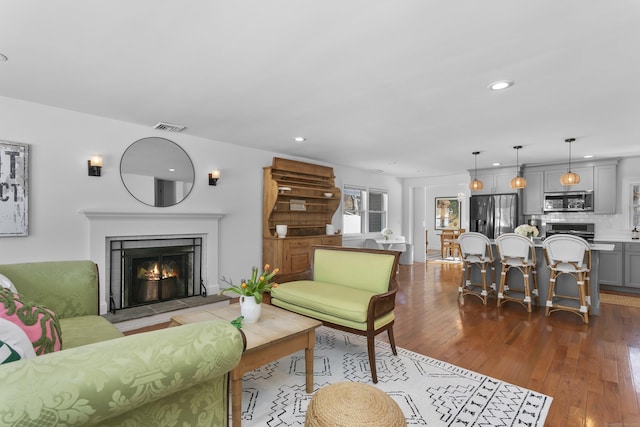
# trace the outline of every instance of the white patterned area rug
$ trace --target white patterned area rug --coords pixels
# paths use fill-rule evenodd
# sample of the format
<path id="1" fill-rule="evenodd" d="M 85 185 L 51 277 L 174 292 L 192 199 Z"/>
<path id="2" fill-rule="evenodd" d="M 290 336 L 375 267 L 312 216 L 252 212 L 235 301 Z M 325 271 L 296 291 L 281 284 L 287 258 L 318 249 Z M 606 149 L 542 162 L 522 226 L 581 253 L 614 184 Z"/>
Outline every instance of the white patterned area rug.
<path id="1" fill-rule="evenodd" d="M 398 403 L 406 418 L 407 425 L 436 426 L 519 426 L 542 427 L 552 401 L 551 397 L 526 389 L 397 347 L 398 356 L 393 356 L 388 343 L 376 341 L 376 361 L 378 372 L 378 383 L 373 385 L 370 375 L 366 343 L 363 337 L 338 331 L 322 326 L 316 331 L 316 344 L 314 356 L 314 392 L 329 384 L 346 381 L 368 383 L 384 391 Z M 307 407 L 312 395 L 305 392 L 305 369 L 304 352 L 302 351 L 245 374 L 243 381 L 242 426 L 303 426 Z"/>

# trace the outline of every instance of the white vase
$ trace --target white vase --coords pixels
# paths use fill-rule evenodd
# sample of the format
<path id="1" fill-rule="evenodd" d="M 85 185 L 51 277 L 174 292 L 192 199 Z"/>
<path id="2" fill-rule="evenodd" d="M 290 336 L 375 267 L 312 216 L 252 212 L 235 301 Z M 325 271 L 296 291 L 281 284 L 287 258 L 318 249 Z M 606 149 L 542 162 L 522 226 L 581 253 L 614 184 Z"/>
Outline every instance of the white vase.
<path id="1" fill-rule="evenodd" d="M 276 225 L 276 231 L 277 235 L 279 238 L 283 238 L 286 237 L 287 231 L 287 225 Z"/>
<path id="2" fill-rule="evenodd" d="M 252 296 L 240 296 L 240 302 L 241 314 L 243 317 L 243 321 L 247 323 L 253 323 L 257 322 L 260 316 L 261 312 L 261 304 L 256 302 L 255 298 Z"/>

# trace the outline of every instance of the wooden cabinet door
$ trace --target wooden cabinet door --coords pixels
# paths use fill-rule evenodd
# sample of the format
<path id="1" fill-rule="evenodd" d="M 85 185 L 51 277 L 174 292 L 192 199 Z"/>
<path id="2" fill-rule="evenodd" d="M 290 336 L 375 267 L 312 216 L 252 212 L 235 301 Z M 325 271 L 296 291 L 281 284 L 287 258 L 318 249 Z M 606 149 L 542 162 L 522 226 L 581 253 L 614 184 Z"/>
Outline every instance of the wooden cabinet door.
<path id="1" fill-rule="evenodd" d="M 311 251 L 312 239 L 293 239 L 285 241 L 284 254 L 284 263 L 287 269 L 286 273 L 294 273 L 301 272 L 311 267 Z"/>

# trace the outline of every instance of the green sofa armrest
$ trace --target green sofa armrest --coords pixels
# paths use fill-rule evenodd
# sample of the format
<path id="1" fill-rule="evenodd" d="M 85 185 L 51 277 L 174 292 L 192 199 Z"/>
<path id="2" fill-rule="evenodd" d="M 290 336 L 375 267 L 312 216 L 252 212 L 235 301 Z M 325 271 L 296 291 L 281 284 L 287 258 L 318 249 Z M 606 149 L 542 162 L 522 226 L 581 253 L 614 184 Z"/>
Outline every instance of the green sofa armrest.
<path id="1" fill-rule="evenodd" d="M 228 419 L 228 372 L 238 364 L 243 350 L 243 341 L 240 331 L 228 322 L 218 321 L 206 321 L 124 337 L 53 353 L 31 359 L 0 365 L 0 425 L 37 425 L 41 427 L 69 425 L 109 425 L 157 425 L 226 426 Z"/>
<path id="2" fill-rule="evenodd" d="M 91 315 L 99 315 L 99 283 L 97 266 L 93 261 L 87 260 L 61 261 L 24 263 L 0 265 L 0 273 L 8 277 L 16 287 L 21 296 L 29 300 L 46 306 L 61 318 Z"/>

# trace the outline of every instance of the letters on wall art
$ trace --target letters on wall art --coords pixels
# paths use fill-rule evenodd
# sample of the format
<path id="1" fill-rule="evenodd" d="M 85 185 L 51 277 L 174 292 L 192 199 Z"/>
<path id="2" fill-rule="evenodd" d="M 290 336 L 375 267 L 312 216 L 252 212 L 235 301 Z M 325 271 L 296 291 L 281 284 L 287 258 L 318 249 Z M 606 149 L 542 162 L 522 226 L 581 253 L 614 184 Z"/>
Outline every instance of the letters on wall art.
<path id="1" fill-rule="evenodd" d="M 0 141 L 0 236 L 28 236 L 28 158 L 29 146 L 24 144 Z"/>

